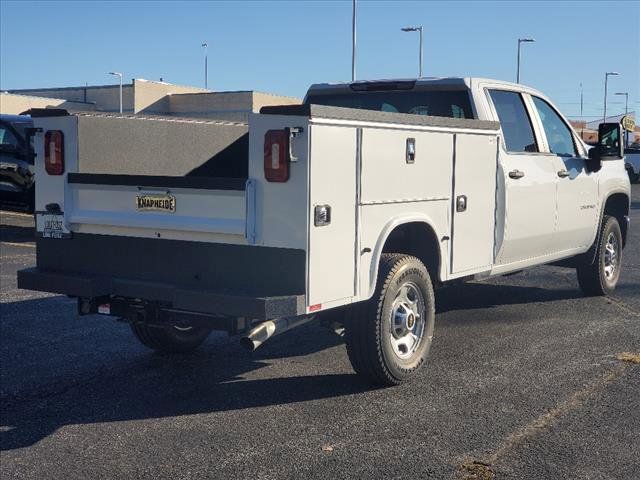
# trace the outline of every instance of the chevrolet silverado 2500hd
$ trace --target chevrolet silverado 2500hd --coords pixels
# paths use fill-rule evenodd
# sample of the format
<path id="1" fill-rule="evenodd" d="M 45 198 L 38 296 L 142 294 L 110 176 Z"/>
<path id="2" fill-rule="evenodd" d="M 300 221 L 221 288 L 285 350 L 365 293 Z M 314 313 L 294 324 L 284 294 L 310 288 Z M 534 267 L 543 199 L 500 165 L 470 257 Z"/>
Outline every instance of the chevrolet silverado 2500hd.
<path id="1" fill-rule="evenodd" d="M 606 295 L 616 287 L 629 226 L 630 186 L 624 165 L 620 124 L 601 124 L 598 145 L 589 151 L 553 103 L 539 91 L 520 85 L 478 78 L 443 78 L 312 85 L 302 106 L 266 107 L 250 117 L 249 125 L 89 114 L 35 117 L 36 175 L 37 267 L 19 271 L 19 287 L 77 296 L 79 314 L 100 313 L 124 318 L 142 344 L 159 351 L 190 351 L 202 343 L 212 328 L 242 335 L 242 343 L 253 349 L 272 336 L 319 315 L 344 326 L 348 354 L 355 370 L 376 384 L 391 385 L 406 381 L 425 361 L 434 333 L 434 286 L 461 279 L 482 279 L 552 262 L 577 269 L 578 283 L 586 295 Z"/>

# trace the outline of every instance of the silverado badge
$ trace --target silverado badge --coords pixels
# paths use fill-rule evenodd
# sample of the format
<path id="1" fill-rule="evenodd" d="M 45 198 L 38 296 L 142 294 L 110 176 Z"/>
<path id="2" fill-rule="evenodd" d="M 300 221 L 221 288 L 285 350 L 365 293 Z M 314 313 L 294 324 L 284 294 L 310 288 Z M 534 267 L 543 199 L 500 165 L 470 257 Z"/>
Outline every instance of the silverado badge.
<path id="1" fill-rule="evenodd" d="M 176 210 L 176 200 L 173 195 L 165 194 L 138 194 L 136 197 L 136 211 L 161 211 L 174 213 Z"/>

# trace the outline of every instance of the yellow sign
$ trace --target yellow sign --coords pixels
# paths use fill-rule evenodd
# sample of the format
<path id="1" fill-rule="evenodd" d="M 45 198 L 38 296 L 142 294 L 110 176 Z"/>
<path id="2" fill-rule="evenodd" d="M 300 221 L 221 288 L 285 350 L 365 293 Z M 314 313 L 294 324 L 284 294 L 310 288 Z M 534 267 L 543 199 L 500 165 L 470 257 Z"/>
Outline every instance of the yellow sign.
<path id="1" fill-rule="evenodd" d="M 634 131 L 635 126 L 635 122 L 632 116 L 626 115 L 621 119 L 621 123 L 624 129 L 628 131 Z"/>

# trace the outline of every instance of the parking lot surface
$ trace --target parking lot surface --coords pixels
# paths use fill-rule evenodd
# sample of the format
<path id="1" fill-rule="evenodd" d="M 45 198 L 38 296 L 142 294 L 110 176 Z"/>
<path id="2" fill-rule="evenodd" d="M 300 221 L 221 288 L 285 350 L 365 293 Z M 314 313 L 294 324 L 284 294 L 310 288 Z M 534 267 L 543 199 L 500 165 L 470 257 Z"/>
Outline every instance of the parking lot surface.
<path id="1" fill-rule="evenodd" d="M 276 338 L 251 355 L 242 350 L 237 339 L 215 334 L 192 356 L 166 357 L 153 354 L 137 343 L 126 324 L 100 316 L 78 317 L 74 299 L 16 289 L 15 271 L 35 264 L 32 217 L 20 213 L 2 212 L 1 245 L 0 401 L 0 476 L 4 478 L 159 478 L 354 479 L 365 478 L 640 479 L 640 367 L 619 354 L 640 352 L 640 186 L 633 186 L 631 235 L 625 252 L 622 278 L 613 298 L 583 298 L 573 270 L 545 266 L 486 282 L 442 289 L 437 294 L 436 334 L 428 363 L 412 384 L 390 389 L 371 389 L 353 374 L 341 338 L 313 323 Z"/>

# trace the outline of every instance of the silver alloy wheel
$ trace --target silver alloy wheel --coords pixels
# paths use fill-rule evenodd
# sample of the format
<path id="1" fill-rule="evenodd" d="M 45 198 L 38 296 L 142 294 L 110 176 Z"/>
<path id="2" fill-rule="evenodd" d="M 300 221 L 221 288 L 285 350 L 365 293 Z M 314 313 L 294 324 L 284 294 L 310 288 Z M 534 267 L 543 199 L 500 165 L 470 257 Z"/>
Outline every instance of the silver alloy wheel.
<path id="1" fill-rule="evenodd" d="M 391 312 L 391 327 L 390 338 L 392 347 L 394 352 L 399 358 L 404 359 L 410 358 L 412 354 L 416 351 L 422 340 L 425 332 L 425 317 L 426 307 L 423 295 L 419 288 L 412 282 L 408 282 L 403 284 L 394 300 L 393 306 Z"/>
<path id="2" fill-rule="evenodd" d="M 619 247 L 618 240 L 615 234 L 612 231 L 607 238 L 604 254 L 604 273 L 607 281 L 611 281 L 615 277 L 619 264 Z"/>

